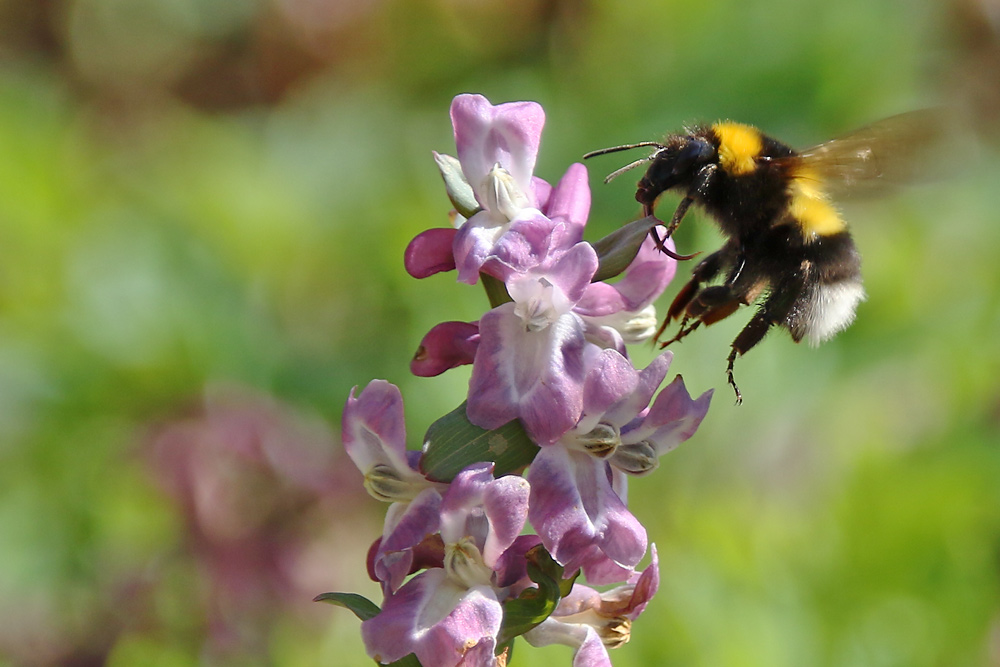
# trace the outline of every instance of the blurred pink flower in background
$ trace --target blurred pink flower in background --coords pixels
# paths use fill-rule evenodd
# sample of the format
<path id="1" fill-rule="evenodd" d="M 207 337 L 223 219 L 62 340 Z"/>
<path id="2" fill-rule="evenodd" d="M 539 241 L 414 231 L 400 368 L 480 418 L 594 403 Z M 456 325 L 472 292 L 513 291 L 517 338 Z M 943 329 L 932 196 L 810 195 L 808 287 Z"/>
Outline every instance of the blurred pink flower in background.
<path id="1" fill-rule="evenodd" d="M 154 431 L 149 453 L 153 474 L 177 505 L 183 519 L 183 556 L 193 559 L 198 575 L 198 592 L 204 607 L 208 649 L 212 652 L 252 652 L 266 645 L 268 623 L 291 611 L 299 621 L 306 621 L 315 589 L 331 586 L 341 563 L 351 563 L 364 558 L 369 542 L 336 541 L 333 536 L 359 534 L 358 524 L 365 525 L 366 514 L 353 507 L 365 494 L 358 486 L 354 466 L 342 465 L 346 459 L 330 428 L 318 417 L 306 416 L 268 396 L 241 387 L 210 387 L 202 405 L 188 416 L 168 421 Z"/>

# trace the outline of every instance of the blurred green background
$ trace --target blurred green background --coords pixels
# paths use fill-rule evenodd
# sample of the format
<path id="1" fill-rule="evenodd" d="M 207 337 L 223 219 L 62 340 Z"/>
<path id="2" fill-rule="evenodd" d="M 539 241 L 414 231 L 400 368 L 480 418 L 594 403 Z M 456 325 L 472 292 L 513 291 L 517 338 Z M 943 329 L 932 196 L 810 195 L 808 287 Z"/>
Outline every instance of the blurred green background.
<path id="1" fill-rule="evenodd" d="M 360 476 L 339 448 L 339 414 L 350 388 L 383 377 L 402 387 L 412 448 L 430 423 L 464 398 L 467 368 L 432 379 L 411 378 L 406 364 L 424 332 L 440 320 L 476 320 L 487 303 L 480 290 L 455 284 L 452 273 L 417 282 L 403 272 L 402 249 L 419 230 L 447 224 L 448 203 L 429 151 L 454 152 L 447 105 L 460 92 L 482 92 L 494 102 L 536 99 L 548 117 L 536 174 L 553 182 L 587 150 L 660 136 L 689 122 L 727 117 L 751 123 L 799 147 L 893 113 L 947 101 L 973 141 L 948 147 L 955 178 L 876 201 L 843 204 L 864 256 L 868 298 L 852 328 L 818 350 L 792 344 L 778 331 L 736 367 L 746 403 L 734 408 L 723 372 L 729 343 L 746 318 L 734 317 L 684 341 L 673 364 L 693 393 L 717 387 L 715 402 L 698 435 L 631 488 L 631 504 L 659 548 L 663 585 L 614 664 L 730 667 L 1000 665 L 1000 198 L 995 121 L 1000 110 L 1000 4 L 996 0 L 799 2 L 791 0 L 669 2 L 534 0 L 1 0 L 0 5 L 0 660 L 9 665 L 365 665 L 357 621 L 349 612 L 308 601 L 330 589 L 378 595 L 364 573 L 364 555 L 385 510 L 361 491 Z M 637 213 L 631 175 L 604 187 L 599 179 L 621 163 L 604 157 L 591 165 L 594 202 L 587 238 L 597 239 Z M 697 212 L 678 233 L 681 251 L 712 250 L 720 238 Z M 532 649 L 519 642 L 513 665 L 570 664 L 569 648 Z M 640 366 L 653 356 L 646 346 L 633 352 Z"/>

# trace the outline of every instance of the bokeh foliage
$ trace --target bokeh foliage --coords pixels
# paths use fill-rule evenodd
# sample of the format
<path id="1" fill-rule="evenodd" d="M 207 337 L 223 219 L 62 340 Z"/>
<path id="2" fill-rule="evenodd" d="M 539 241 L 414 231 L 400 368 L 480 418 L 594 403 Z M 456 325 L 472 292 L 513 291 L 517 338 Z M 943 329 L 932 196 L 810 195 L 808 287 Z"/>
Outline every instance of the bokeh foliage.
<path id="1" fill-rule="evenodd" d="M 13 665 L 367 664 L 352 614 L 308 601 L 323 590 L 353 590 L 377 597 L 364 574 L 364 554 L 382 519 L 337 443 L 338 415 L 351 387 L 382 377 L 402 386 L 412 447 L 429 424 L 462 401 L 468 373 L 460 369 L 434 379 L 412 378 L 406 365 L 423 332 L 441 320 L 478 318 L 486 297 L 442 275 L 418 283 L 402 272 L 401 253 L 414 233 L 447 223 L 448 203 L 429 151 L 452 151 L 447 104 L 459 92 L 481 92 L 494 101 L 537 99 L 549 115 L 537 173 L 552 182 L 587 150 L 660 136 L 688 122 L 726 117 L 753 123 L 799 147 L 892 113 L 945 101 L 972 138 L 946 155 L 955 177 L 879 201 L 843 204 L 864 255 L 868 297 L 853 328 L 816 351 L 792 344 L 779 331 L 736 366 L 746 403 L 733 408 L 723 374 L 727 346 L 742 318 L 701 331 L 678 347 L 675 365 L 694 394 L 716 385 L 715 404 L 698 435 L 631 488 L 631 504 L 659 547 L 663 585 L 626 647 L 613 653 L 616 665 L 792 666 L 1000 665 L 1000 195 L 995 142 L 1000 80 L 1000 32 L 986 20 L 993 0 L 796 2 L 791 0 L 671 2 L 536 0 L 265 0 L 231 3 L 208 0 L 3 0 L 0 11 L 0 658 Z M 637 213 L 630 177 L 599 184 L 620 163 L 606 157 L 591 165 L 594 201 L 589 238 L 597 239 Z M 719 236 L 695 213 L 677 235 L 680 251 L 712 250 Z M 514 665 L 569 664 L 569 650 L 517 645 Z"/>

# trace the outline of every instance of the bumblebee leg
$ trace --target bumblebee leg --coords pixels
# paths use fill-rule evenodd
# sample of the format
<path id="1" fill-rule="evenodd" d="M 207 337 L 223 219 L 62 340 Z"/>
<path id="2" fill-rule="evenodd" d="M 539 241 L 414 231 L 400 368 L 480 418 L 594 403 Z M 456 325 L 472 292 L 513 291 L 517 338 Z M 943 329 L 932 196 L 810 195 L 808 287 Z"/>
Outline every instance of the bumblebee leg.
<path id="1" fill-rule="evenodd" d="M 701 283 L 712 280 L 720 271 L 723 264 L 730 252 L 728 246 L 711 254 L 703 260 L 694 268 L 690 279 L 675 297 L 667 313 L 665 323 L 677 319 L 699 292 Z"/>
<path id="2" fill-rule="evenodd" d="M 727 366 L 727 376 L 728 382 L 735 392 L 737 405 L 742 403 L 742 395 L 734 379 L 734 364 L 737 356 L 742 356 L 761 341 L 774 323 L 768 316 L 766 308 L 754 316 L 732 343 Z"/>
<path id="3" fill-rule="evenodd" d="M 735 381 L 733 368 L 736 358 L 745 354 L 762 340 L 772 326 L 786 321 L 804 287 L 804 278 L 800 276 L 795 280 L 784 283 L 778 288 L 774 289 L 761 308 L 733 341 L 727 361 L 727 378 L 736 395 L 736 404 L 742 403 L 742 395 Z"/>
<path id="4" fill-rule="evenodd" d="M 729 288 L 724 286 L 717 286 L 702 290 L 696 299 L 689 305 L 678 332 L 673 338 L 660 344 L 660 350 L 674 342 L 679 341 L 694 331 L 703 324 L 708 326 L 724 319 L 738 310 L 739 306 L 743 304 L 742 300 Z M 695 320 L 690 326 L 686 325 L 691 319 Z"/>
<path id="5" fill-rule="evenodd" d="M 679 203 L 666 229 L 666 238 L 670 238 L 679 226 L 683 218 L 690 206 L 693 202 L 693 198 L 689 196 L 685 196 Z"/>
<path id="6" fill-rule="evenodd" d="M 675 260 L 682 261 L 690 260 L 700 253 L 695 253 L 688 255 L 679 254 L 669 249 L 665 245 L 665 239 L 670 238 L 679 225 L 690 206 L 694 200 L 690 197 L 684 197 L 679 204 L 667 226 L 665 236 L 661 238 L 654 225 L 650 228 L 649 233 L 653 238 L 657 248 L 662 252 Z M 655 216 L 652 206 L 644 203 L 643 210 L 644 217 L 651 217 L 659 223 L 662 223 Z"/>
<path id="7" fill-rule="evenodd" d="M 659 343 L 659 349 L 663 349 L 674 342 L 678 342 L 698 328 L 702 323 L 701 319 L 697 319 L 688 327 L 688 323 L 691 319 L 689 316 L 685 316 L 681 322 L 677 334 L 669 340 Z M 666 327 L 667 322 L 663 322 L 665 323 L 661 326 L 661 330 Z"/>

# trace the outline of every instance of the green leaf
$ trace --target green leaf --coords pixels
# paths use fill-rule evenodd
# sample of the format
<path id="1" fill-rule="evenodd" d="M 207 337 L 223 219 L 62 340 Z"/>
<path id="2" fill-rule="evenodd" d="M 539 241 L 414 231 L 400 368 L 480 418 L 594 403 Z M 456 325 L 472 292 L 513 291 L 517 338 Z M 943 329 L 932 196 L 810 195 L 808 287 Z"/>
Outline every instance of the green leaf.
<path id="1" fill-rule="evenodd" d="M 529 578 L 536 583 L 537 587 L 525 589 L 518 597 L 505 602 L 503 622 L 497 640 L 498 645 L 503 645 L 530 630 L 546 619 L 555 609 L 560 599 L 570 591 L 577 575 L 569 579 L 562 579 L 564 571 L 561 565 L 555 562 L 544 548 L 540 545 L 530 550 L 527 555 L 528 563 L 527 569 Z"/>
<path id="2" fill-rule="evenodd" d="M 448 196 L 457 212 L 468 219 L 482 208 L 476 200 L 474 193 L 463 172 L 459 160 L 450 155 L 434 153 L 434 157 L 445 184 Z"/>
<path id="3" fill-rule="evenodd" d="M 320 594 L 313 599 L 314 602 L 325 602 L 346 608 L 353 612 L 362 621 L 369 620 L 379 613 L 380 609 L 376 604 L 361 595 L 350 593 L 341 593 L 332 592 Z"/>
<path id="4" fill-rule="evenodd" d="M 423 667 L 415 655 L 412 653 L 392 663 L 389 663 L 388 667 Z"/>
<path id="5" fill-rule="evenodd" d="M 624 225 L 607 236 L 597 241 L 592 244 L 598 255 L 600 264 L 597 272 L 592 280 L 594 282 L 605 280 L 616 276 L 623 272 L 635 258 L 643 242 L 651 229 L 661 222 L 652 216 L 648 216 Z"/>
<path id="6" fill-rule="evenodd" d="M 421 470 L 427 477 L 436 481 L 450 482 L 459 471 L 472 464 L 481 461 L 491 461 L 495 463 L 494 476 L 500 476 L 518 471 L 530 463 L 538 451 L 538 446 L 534 444 L 516 419 L 492 431 L 488 431 L 470 423 L 466 413 L 466 401 L 454 410 L 435 421 L 427 431 L 424 442 L 424 452 L 420 464 Z"/>

